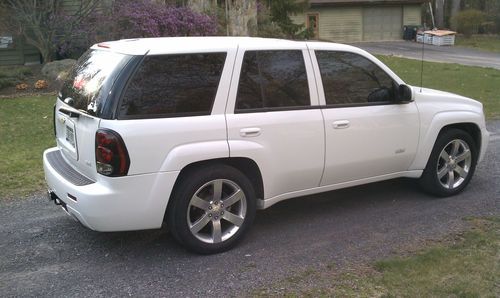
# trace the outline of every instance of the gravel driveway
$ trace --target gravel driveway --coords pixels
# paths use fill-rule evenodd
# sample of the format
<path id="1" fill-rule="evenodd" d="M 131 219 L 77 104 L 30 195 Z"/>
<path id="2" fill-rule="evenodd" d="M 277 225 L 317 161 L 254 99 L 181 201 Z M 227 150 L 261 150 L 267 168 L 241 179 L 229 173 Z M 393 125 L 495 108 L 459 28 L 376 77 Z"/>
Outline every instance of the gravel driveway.
<path id="1" fill-rule="evenodd" d="M 261 287 L 308 269 L 316 269 L 331 265 L 339 266 L 368 261 L 388 256 L 406 247 L 418 246 L 430 239 L 437 239 L 465 227 L 464 217 L 500 215 L 500 121 L 489 123 L 489 130 L 493 133 L 488 152 L 466 191 L 456 197 L 435 199 L 420 192 L 412 180 L 400 179 L 290 200 L 259 212 L 254 226 L 245 240 L 235 249 L 219 255 L 201 256 L 188 253 L 178 246 L 165 229 L 160 230 L 116 233 L 100 233 L 91 231 L 79 225 L 41 195 L 25 199 L 0 203 L 0 296 L 188 296 L 212 295 L 223 296 L 240 296 L 255 288 Z"/>
<path id="2" fill-rule="evenodd" d="M 487 67 L 500 69 L 500 54 L 496 53 L 454 46 L 443 46 L 425 45 L 424 54 L 424 60 L 434 62 L 456 63 L 465 65 Z M 392 41 L 390 42 L 367 42 L 352 44 L 373 54 L 388 55 L 393 55 L 408 58 L 421 60 L 422 54 L 422 44 L 408 41 Z"/>

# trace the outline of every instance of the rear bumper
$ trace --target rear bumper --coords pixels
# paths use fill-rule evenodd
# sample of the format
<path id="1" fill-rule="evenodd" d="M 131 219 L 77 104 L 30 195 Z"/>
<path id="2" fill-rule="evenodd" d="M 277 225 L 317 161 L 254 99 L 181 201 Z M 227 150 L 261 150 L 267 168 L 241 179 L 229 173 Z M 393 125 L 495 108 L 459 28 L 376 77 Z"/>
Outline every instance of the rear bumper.
<path id="1" fill-rule="evenodd" d="M 71 217 L 76 221 L 81 223 L 85 226 L 89 228 L 88 223 L 84 222 L 84 219 L 80 217 L 80 219 L 75 215 L 79 213 L 75 210 L 70 210 L 69 211 L 68 206 L 65 202 L 61 200 L 53 190 L 49 189 L 47 194 L 49 201 L 53 201 L 56 205 L 61 206 L 65 213 L 69 215 Z"/>
<path id="2" fill-rule="evenodd" d="M 53 158 L 47 158 L 48 154 L 58 151 L 58 148 L 50 148 L 44 152 L 43 159 L 45 178 L 50 191 L 60 200 L 64 203 L 65 211 L 90 229 L 98 231 L 122 231 L 161 228 L 164 215 L 173 186 L 179 173 L 178 171 L 110 178 L 111 177 L 99 176 L 97 181 L 88 181 L 84 183 L 75 183 L 74 168 L 70 174 L 61 171 L 61 164 L 56 165 Z"/>

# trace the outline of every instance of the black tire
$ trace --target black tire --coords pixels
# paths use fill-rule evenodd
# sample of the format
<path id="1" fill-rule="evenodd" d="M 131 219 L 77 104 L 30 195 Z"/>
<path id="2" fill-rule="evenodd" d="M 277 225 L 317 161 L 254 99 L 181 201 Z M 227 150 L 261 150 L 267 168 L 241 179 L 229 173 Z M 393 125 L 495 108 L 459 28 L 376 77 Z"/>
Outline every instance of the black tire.
<path id="1" fill-rule="evenodd" d="M 462 130 L 451 128 L 443 131 L 439 134 L 421 178 L 419 179 L 419 183 L 423 190 L 435 196 L 444 197 L 451 196 L 460 193 L 467 185 L 470 181 L 476 168 L 478 153 L 476 144 L 470 134 Z M 453 171 L 453 175 L 460 175 L 456 173 L 452 165 L 445 169 L 443 167 L 449 165 L 440 156 L 442 151 L 446 148 L 450 149 L 456 139 L 467 146 L 470 151 L 470 164 L 465 178 L 455 187 L 446 187 L 441 183 L 448 184 L 442 181 L 444 180 L 448 180 L 450 174 L 446 174 L 440 179 L 438 176 L 438 169 L 440 168 L 447 172 Z M 459 162 L 453 161 L 453 164 L 460 166 Z"/>
<path id="2" fill-rule="evenodd" d="M 231 248 L 241 240 L 253 222 L 256 210 L 256 195 L 250 180 L 242 173 L 234 167 L 219 164 L 205 166 L 188 172 L 180 178 L 179 184 L 175 188 L 167 212 L 167 225 L 174 238 L 187 249 L 193 252 L 201 254 L 211 254 L 223 252 Z M 194 220 L 192 214 L 198 215 L 208 221 L 206 216 L 210 215 L 210 220 L 202 230 L 193 234 L 189 223 Z M 244 196 L 241 200 L 229 207 L 221 204 L 230 197 L 236 186 L 243 192 Z M 223 217 L 230 215 L 235 206 L 240 213 L 244 209 L 243 223 L 238 226 L 227 220 Z M 204 201 L 214 202 L 208 206 L 210 210 L 196 207 L 191 204 L 193 196 L 197 194 L 206 194 Z M 209 200 L 214 197 L 216 181 L 224 181 L 218 206 L 215 205 L 217 200 Z M 215 225 L 219 226 L 222 232 L 222 239 L 214 237 Z M 214 243 L 207 243 L 208 239 L 198 239 L 204 237 L 210 238 L 211 232 Z M 219 225 L 215 223 L 218 216 Z M 224 227 L 228 229 L 224 235 Z M 233 233 L 235 227 L 239 228 Z"/>

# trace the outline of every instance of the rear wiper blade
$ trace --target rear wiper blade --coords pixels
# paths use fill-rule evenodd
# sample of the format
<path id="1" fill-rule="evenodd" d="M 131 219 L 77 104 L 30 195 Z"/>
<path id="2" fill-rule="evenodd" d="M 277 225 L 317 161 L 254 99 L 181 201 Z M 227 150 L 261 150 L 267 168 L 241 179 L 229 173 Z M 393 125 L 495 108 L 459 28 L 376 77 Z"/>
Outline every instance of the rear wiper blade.
<path id="1" fill-rule="evenodd" d="M 73 110 L 70 110 L 65 108 L 61 108 L 58 110 L 62 113 L 67 115 L 72 118 L 79 118 L 81 114 L 80 113 Z"/>

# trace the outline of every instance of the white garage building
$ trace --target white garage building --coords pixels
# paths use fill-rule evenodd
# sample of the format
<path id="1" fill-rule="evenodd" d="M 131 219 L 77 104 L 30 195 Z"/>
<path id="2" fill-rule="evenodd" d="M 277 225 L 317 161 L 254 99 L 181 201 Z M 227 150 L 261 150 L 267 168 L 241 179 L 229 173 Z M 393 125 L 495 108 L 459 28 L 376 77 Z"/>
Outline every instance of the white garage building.
<path id="1" fill-rule="evenodd" d="M 403 26 L 408 25 L 421 25 L 421 6 L 424 1 L 420 0 L 399 1 L 391 0 L 309 0 L 310 8 L 302 14 L 291 16 L 292 20 L 298 24 L 303 23 L 309 28 L 314 29 L 315 39 L 339 42 L 375 41 L 396 40 L 400 40 L 403 36 Z"/>

